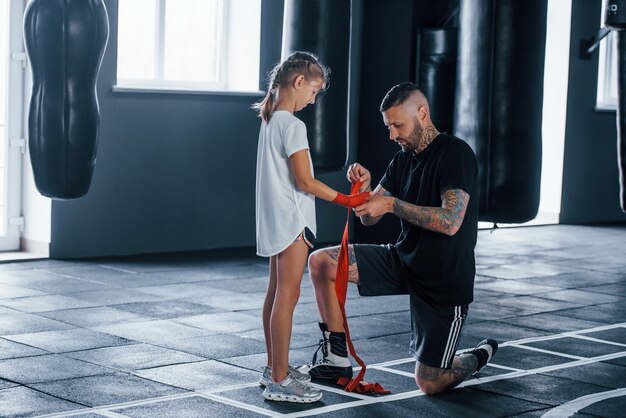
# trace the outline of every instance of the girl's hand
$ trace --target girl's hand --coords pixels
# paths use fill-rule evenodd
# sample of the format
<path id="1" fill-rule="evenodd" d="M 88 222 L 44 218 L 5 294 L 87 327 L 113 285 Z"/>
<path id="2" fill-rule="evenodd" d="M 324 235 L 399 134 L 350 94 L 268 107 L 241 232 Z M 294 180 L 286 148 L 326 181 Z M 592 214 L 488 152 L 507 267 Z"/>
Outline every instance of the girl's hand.
<path id="1" fill-rule="evenodd" d="M 347 178 L 351 183 L 355 183 L 360 180 L 362 183 L 361 191 L 365 190 L 369 190 L 371 182 L 371 176 L 370 172 L 358 163 L 354 163 L 348 167 L 347 174 Z"/>
<path id="2" fill-rule="evenodd" d="M 353 208 L 361 205 L 367 202 L 371 197 L 371 192 L 361 192 L 361 193 L 349 195 L 345 195 L 337 192 L 337 195 L 332 202 L 349 208 Z"/>

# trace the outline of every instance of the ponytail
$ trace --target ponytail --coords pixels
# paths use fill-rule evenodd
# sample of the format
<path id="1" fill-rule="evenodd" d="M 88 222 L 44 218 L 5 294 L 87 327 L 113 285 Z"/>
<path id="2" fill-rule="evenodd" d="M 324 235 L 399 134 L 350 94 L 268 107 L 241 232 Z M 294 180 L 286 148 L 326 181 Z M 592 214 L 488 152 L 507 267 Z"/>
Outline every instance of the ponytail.
<path id="1" fill-rule="evenodd" d="M 260 102 L 253 104 L 252 108 L 258 111 L 259 117 L 261 117 L 263 121 L 268 122 L 273 112 L 274 102 L 274 95 L 272 91 L 268 90 L 265 97 Z"/>
<path id="2" fill-rule="evenodd" d="M 253 104 L 252 108 L 258 111 L 258 115 L 266 122 L 269 122 L 274 110 L 276 89 L 287 84 L 292 78 L 294 74 L 303 74 L 307 80 L 318 77 L 324 81 L 324 90 L 329 87 L 329 78 L 330 70 L 319 62 L 315 55 L 305 52 L 294 52 L 284 61 L 276 65 L 268 75 L 268 86 L 266 95 L 261 101 Z"/>

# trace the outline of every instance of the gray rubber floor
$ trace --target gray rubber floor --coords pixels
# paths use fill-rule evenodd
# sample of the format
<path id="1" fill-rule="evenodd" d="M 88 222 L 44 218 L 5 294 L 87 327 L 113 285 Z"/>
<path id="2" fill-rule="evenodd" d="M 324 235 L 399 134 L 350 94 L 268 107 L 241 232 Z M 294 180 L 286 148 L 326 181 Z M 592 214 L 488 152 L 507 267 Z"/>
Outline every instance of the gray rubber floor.
<path id="1" fill-rule="evenodd" d="M 377 417 L 381 416 L 504 417 L 626 416 L 626 226 L 599 227 L 547 226 L 480 231 L 477 252 L 478 273 L 474 298 L 459 348 L 470 348 L 485 337 L 495 338 L 502 344 L 492 363 L 457 389 L 433 397 L 424 396 L 415 386 L 413 375 L 414 362 L 408 354 L 410 327 L 407 296 L 361 298 L 351 288 L 347 308 L 356 349 L 369 366 L 366 379 L 382 383 L 393 394 L 381 396 L 351 394 L 330 386 L 320 386 L 325 393 L 319 403 L 300 405 L 264 401 L 257 381 L 265 361 L 261 311 L 268 273 L 267 260 L 255 257 L 180 255 L 73 261 L 48 260 L 0 264 L 0 417 L 207 417 L 290 416 Z M 291 364 L 308 363 L 319 339 L 318 317 L 310 281 L 306 274 L 294 321 Z"/>

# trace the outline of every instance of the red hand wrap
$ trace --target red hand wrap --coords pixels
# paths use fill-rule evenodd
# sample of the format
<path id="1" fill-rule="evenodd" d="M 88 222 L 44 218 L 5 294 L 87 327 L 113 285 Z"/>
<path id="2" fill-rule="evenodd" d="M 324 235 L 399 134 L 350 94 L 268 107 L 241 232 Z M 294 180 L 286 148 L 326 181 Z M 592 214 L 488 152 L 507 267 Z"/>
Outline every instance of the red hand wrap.
<path id="1" fill-rule="evenodd" d="M 333 201 L 333 202 L 348 208 L 353 208 L 359 206 L 364 203 L 367 202 L 371 192 L 363 192 L 361 193 L 346 195 L 341 193 L 337 193 L 337 195 Z"/>
<path id="2" fill-rule="evenodd" d="M 346 387 L 344 389 L 349 392 L 357 392 L 368 393 L 372 392 L 382 394 L 391 393 L 379 384 L 364 382 L 363 378 L 367 367 L 357 354 L 351 339 L 345 308 L 349 273 L 348 248 L 348 230 L 350 215 L 352 215 L 348 209 L 348 217 L 343 234 L 340 249 L 337 260 L 337 267 L 335 281 L 335 291 L 339 304 L 342 316 L 346 341 L 349 351 L 352 356 L 361 367 L 360 371 L 356 377 L 352 379 L 340 379 L 339 384 Z M 369 192 L 356 194 L 362 185 L 360 181 L 352 185 L 351 196 L 341 195 L 347 198 L 354 196 L 369 195 Z"/>

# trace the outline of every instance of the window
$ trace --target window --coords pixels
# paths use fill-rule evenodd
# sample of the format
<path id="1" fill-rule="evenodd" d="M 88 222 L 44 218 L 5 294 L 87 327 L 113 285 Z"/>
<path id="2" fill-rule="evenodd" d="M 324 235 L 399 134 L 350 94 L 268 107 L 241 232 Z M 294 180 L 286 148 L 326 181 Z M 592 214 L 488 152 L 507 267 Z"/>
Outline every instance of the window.
<path id="1" fill-rule="evenodd" d="M 598 84 L 596 109 L 612 110 L 617 109 L 617 61 L 618 57 L 617 52 L 617 33 L 613 30 L 600 42 L 599 55 Z M 604 0 L 601 16 L 602 21 L 600 25 L 603 27 L 604 23 L 604 13 L 606 0 Z"/>
<path id="2" fill-rule="evenodd" d="M 617 33 L 613 31 L 605 37 L 600 46 L 598 80 L 597 103 L 597 108 L 602 109 L 617 109 Z"/>
<path id="3" fill-rule="evenodd" d="M 258 91 L 259 79 L 260 29 L 261 0 L 120 0 L 118 15 L 118 54 L 117 83 L 118 87 L 188 90 L 248 91 Z"/>

